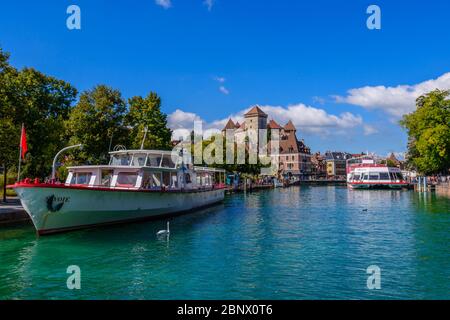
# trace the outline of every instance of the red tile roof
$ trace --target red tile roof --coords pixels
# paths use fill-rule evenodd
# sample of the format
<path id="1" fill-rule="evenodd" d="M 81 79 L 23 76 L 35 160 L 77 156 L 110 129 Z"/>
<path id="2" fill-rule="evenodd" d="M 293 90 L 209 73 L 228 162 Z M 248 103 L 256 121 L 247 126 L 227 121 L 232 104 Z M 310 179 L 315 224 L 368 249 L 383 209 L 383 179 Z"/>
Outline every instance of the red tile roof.
<path id="1" fill-rule="evenodd" d="M 287 131 L 296 131 L 296 129 L 294 125 L 290 119 L 289 122 L 285 125 L 284 129 Z"/>
<path id="2" fill-rule="evenodd" d="M 231 129 L 235 129 L 236 127 L 235 123 L 233 122 L 231 118 L 230 118 L 222 131 L 228 130 Z"/>
<path id="3" fill-rule="evenodd" d="M 272 129 L 280 129 L 282 128 L 277 122 L 272 119 L 273 120 L 270 120 L 267 126 L 267 128 Z"/>
<path id="4" fill-rule="evenodd" d="M 263 117 L 267 117 L 267 114 L 262 111 L 258 106 L 254 106 L 244 115 L 247 116 L 251 116 L 258 115 Z"/>

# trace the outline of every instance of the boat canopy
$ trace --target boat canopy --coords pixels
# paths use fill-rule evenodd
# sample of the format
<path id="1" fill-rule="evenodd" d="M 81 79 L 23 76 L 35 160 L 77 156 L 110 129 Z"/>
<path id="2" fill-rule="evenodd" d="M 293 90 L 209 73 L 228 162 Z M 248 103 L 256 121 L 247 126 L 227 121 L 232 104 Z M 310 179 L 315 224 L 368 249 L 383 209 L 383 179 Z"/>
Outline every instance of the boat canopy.
<path id="1" fill-rule="evenodd" d="M 115 151 L 109 153 L 111 157 L 108 165 L 115 166 L 142 167 L 161 168 L 176 169 L 180 167 L 182 163 L 182 158 L 177 152 L 156 150 L 123 150 L 119 151 Z"/>
<path id="2" fill-rule="evenodd" d="M 68 167 L 69 172 L 66 181 L 66 185 L 73 185 L 94 187 L 98 186 L 111 188 L 154 189 L 176 190 L 177 189 L 192 189 L 209 188 L 218 184 L 223 185 L 225 170 L 206 167 L 198 167 L 183 163 L 182 157 L 175 152 L 154 150 L 123 150 L 119 151 L 110 152 L 111 158 L 108 165 L 95 165 Z"/>

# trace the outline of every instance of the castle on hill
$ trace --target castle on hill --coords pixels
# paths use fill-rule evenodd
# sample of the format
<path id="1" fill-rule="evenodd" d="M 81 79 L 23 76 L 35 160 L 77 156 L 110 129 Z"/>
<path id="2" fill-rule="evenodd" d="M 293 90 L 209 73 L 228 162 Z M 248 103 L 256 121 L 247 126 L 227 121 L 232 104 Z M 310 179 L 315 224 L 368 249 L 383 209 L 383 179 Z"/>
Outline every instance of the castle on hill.
<path id="1" fill-rule="evenodd" d="M 223 134 L 229 130 L 233 130 L 236 143 L 245 143 L 249 130 L 255 130 L 257 133 L 259 129 L 278 130 L 280 139 L 279 144 L 279 154 L 277 154 L 279 166 L 279 173 L 285 177 L 295 177 L 301 179 L 307 179 L 311 174 L 311 153 L 310 149 L 305 143 L 303 139 L 299 140 L 297 137 L 297 130 L 291 120 L 284 126 L 279 125 L 276 121 L 272 119 L 268 122 L 268 115 L 258 106 L 253 106 L 244 116 L 243 123 L 235 122 L 230 118 L 222 130 Z"/>

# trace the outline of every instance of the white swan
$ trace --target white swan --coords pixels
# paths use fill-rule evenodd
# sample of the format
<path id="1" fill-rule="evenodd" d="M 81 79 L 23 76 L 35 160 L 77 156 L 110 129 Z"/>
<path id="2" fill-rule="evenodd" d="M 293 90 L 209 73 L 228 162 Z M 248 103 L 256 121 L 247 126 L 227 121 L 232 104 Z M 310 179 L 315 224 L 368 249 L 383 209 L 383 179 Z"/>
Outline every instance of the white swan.
<path id="1" fill-rule="evenodd" d="M 156 235 L 159 237 L 162 236 L 168 236 L 170 233 L 169 224 L 169 220 L 167 223 L 167 228 L 166 230 L 162 230 L 158 231 Z"/>

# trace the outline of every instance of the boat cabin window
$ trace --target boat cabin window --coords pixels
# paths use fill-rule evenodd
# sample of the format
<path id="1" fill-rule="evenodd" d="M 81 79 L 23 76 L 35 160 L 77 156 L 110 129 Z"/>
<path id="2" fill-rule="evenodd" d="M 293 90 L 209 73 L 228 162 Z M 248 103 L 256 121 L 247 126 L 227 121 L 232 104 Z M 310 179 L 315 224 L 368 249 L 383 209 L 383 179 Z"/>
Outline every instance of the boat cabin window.
<path id="1" fill-rule="evenodd" d="M 148 157 L 147 162 L 147 166 L 152 167 L 159 167 L 161 162 L 161 155 L 159 155 L 149 154 Z"/>
<path id="2" fill-rule="evenodd" d="M 117 177 L 117 181 L 116 186 L 120 186 L 133 187 L 136 185 L 137 177 L 138 177 L 137 173 L 133 172 L 119 172 L 118 176 Z"/>
<path id="3" fill-rule="evenodd" d="M 133 156 L 132 165 L 135 166 L 145 166 L 146 154 L 136 154 Z"/>
<path id="4" fill-rule="evenodd" d="M 160 172 L 144 171 L 143 179 L 142 188 L 147 189 L 153 189 L 157 188 L 159 189 L 161 187 L 162 173 Z"/>
<path id="5" fill-rule="evenodd" d="M 387 172 L 381 172 L 380 175 L 380 180 L 390 180 L 389 173 Z"/>
<path id="6" fill-rule="evenodd" d="M 145 189 L 149 189 L 160 188 L 161 186 L 161 172 L 153 172 L 145 171 L 143 177 L 143 182 L 142 187 Z"/>
<path id="7" fill-rule="evenodd" d="M 162 178 L 160 177 L 162 176 L 161 172 L 152 172 L 151 175 L 151 188 L 160 188 L 162 184 L 161 183 Z"/>
<path id="8" fill-rule="evenodd" d="M 364 174 L 362 180 L 369 180 L 369 175 L 368 174 Z"/>
<path id="9" fill-rule="evenodd" d="M 403 177 L 402 173 L 398 172 L 391 172 L 390 175 L 391 173 L 392 180 L 404 180 Z"/>
<path id="10" fill-rule="evenodd" d="M 369 178 L 369 180 L 374 181 L 379 180 L 379 174 L 377 173 L 370 173 Z"/>
<path id="11" fill-rule="evenodd" d="M 130 155 L 113 155 L 111 161 L 111 165 L 125 166 L 129 166 L 130 165 L 131 157 Z"/>
<path id="12" fill-rule="evenodd" d="M 172 160 L 172 159 L 171 155 L 166 155 L 168 154 L 164 155 L 162 161 L 161 166 L 165 168 L 175 168 L 176 166 L 176 165 Z"/>
<path id="13" fill-rule="evenodd" d="M 169 186 L 170 188 L 171 182 L 171 173 L 169 172 L 163 172 L 162 176 L 163 186 L 168 188 Z"/>
<path id="14" fill-rule="evenodd" d="M 361 178 L 360 174 L 354 174 L 353 176 L 353 180 L 357 181 L 360 180 L 360 176 Z"/>
<path id="15" fill-rule="evenodd" d="M 88 185 L 91 179 L 92 173 L 90 172 L 74 172 L 71 179 L 70 184 L 77 185 Z"/>
<path id="16" fill-rule="evenodd" d="M 108 187 L 111 185 L 113 174 L 113 170 L 102 170 L 101 175 L 101 185 L 107 187 Z"/>

